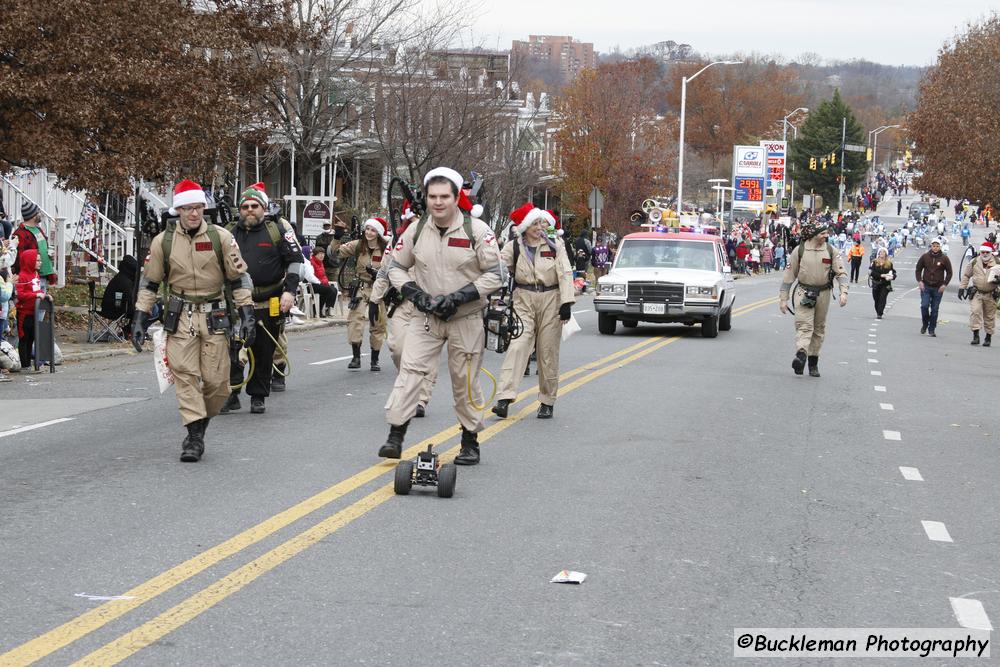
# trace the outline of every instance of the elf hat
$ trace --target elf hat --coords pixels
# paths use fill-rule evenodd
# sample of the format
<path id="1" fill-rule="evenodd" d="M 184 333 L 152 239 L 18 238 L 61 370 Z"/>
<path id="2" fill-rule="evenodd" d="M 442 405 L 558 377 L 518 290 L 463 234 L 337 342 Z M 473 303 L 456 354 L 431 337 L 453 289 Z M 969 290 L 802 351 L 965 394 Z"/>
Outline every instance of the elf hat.
<path id="1" fill-rule="evenodd" d="M 191 180 L 186 179 L 178 183 L 174 188 L 173 195 L 172 209 L 183 206 L 200 204 L 204 206 L 207 205 L 207 200 L 204 192 L 201 186 L 197 183 Z"/>
<path id="2" fill-rule="evenodd" d="M 242 193 L 238 204 L 239 206 L 248 201 L 256 201 L 263 209 L 267 209 L 269 205 L 269 199 L 265 191 L 265 186 L 261 181 L 251 185 Z"/>
<path id="3" fill-rule="evenodd" d="M 362 228 L 364 230 L 371 228 L 377 232 L 382 237 L 387 240 L 390 238 L 389 225 L 383 218 L 369 218 L 363 223 Z"/>

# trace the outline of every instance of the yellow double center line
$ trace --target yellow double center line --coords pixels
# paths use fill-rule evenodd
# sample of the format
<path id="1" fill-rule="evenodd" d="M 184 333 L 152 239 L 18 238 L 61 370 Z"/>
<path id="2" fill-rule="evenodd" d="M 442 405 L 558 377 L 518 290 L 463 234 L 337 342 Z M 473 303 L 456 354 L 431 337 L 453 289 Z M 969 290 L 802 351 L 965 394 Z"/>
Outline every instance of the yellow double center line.
<path id="1" fill-rule="evenodd" d="M 169 590 L 228 557 L 235 554 L 395 468 L 395 462 L 388 461 L 370 467 L 313 496 L 122 594 L 130 599 L 109 601 L 0 656 L 0 665 L 28 665 L 64 647 Z M 222 578 L 163 613 L 85 657 L 77 665 L 105 665 L 116 664 L 171 632 L 295 555 L 393 497 L 393 487 L 389 483 Z M 614 370 L 635 361 L 680 339 L 678 335 L 666 339 L 661 336 L 642 341 L 601 359 L 579 367 L 560 376 L 561 382 L 585 373 L 587 374 L 560 388 L 560 395 L 565 395 Z M 492 424 L 480 434 L 480 441 L 484 442 L 515 424 L 537 408 L 538 401 L 527 405 L 512 418 Z M 432 443 L 443 443 L 460 433 L 457 425 L 444 430 L 404 451 L 403 458 L 411 458 Z M 734 309 L 733 315 L 742 315 L 777 301 L 775 296 Z M 439 449 L 445 461 L 453 458 L 459 447 L 454 446 L 447 450 Z M 537 387 L 517 395 L 517 402 L 537 393 Z"/>

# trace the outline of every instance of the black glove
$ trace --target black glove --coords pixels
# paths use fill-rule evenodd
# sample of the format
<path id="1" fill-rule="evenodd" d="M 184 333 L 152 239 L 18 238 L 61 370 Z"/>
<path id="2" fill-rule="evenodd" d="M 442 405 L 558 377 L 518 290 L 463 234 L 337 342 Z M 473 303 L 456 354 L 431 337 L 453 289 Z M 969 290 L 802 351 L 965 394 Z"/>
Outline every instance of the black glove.
<path id="1" fill-rule="evenodd" d="M 959 300 L 964 300 L 966 297 L 966 292 L 965 288 L 960 288 L 958 291 L 958 296 Z"/>
<path id="2" fill-rule="evenodd" d="M 479 300 L 480 296 L 477 289 L 474 284 L 470 283 L 458 290 L 442 297 L 441 298 L 434 309 L 434 313 L 443 320 L 447 321 L 455 314 L 460 306 L 471 302 Z"/>
<path id="3" fill-rule="evenodd" d="M 372 327 L 376 326 L 377 321 L 379 316 L 379 303 L 375 301 L 369 301 L 368 308 L 368 315 L 369 321 Z"/>
<path id="4" fill-rule="evenodd" d="M 335 226 L 333 229 L 333 238 L 339 240 L 344 236 L 345 232 L 345 228 Z"/>
<path id="5" fill-rule="evenodd" d="M 133 345 L 137 352 L 142 352 L 148 326 L 149 313 L 137 309 L 134 313 L 131 336 Z"/>
<path id="6" fill-rule="evenodd" d="M 253 305 L 240 306 L 241 323 L 239 331 L 239 336 L 243 341 L 244 347 L 251 347 L 254 341 L 256 333 L 256 320 Z"/>
<path id="7" fill-rule="evenodd" d="M 364 268 L 372 278 L 372 279 L 376 279 L 377 278 L 378 270 L 370 266 L 368 266 Z"/>
<path id="8" fill-rule="evenodd" d="M 401 291 L 404 297 L 410 300 L 419 311 L 428 314 L 432 314 L 436 305 L 441 297 L 433 298 L 418 287 L 415 282 L 409 282 L 404 284 Z"/>
<path id="9" fill-rule="evenodd" d="M 559 309 L 559 317 L 562 322 L 568 322 L 571 316 L 571 303 L 563 303 Z"/>

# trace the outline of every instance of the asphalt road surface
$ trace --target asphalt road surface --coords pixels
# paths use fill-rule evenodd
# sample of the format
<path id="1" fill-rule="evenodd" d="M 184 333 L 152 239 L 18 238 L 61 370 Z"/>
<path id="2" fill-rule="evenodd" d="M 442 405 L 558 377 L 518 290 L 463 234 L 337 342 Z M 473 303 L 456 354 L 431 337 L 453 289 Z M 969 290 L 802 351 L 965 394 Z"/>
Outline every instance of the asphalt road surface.
<path id="1" fill-rule="evenodd" d="M 265 416 L 242 411 L 212 420 L 202 463 L 178 463 L 181 429 L 173 395 L 158 395 L 149 354 L 71 364 L 55 375 L 23 376 L 0 388 L 0 664 L 267 665 L 411 665 L 718 664 L 731 662 L 736 627 L 985 627 L 1000 615 L 998 417 L 994 409 L 999 348 L 970 347 L 966 304 L 956 299 L 957 279 L 943 302 L 937 339 L 922 336 L 912 265 L 920 252 L 910 247 L 896 258 L 901 275 L 885 318 L 877 322 L 867 286 L 854 284 L 847 308 L 832 308 L 819 379 L 792 375 L 792 319 L 777 312 L 778 275 L 740 280 L 732 331 L 704 340 L 696 326 L 646 326 L 599 336 L 590 299 L 582 297 L 575 308 L 583 330 L 563 345 L 561 390 L 553 421 L 535 420 L 535 377 L 526 378 L 509 420 L 487 419 L 481 466 L 460 469 L 454 499 L 417 491 L 405 498 L 392 495 L 392 466 L 375 455 L 387 432 L 382 409 L 395 374 L 387 357 L 380 373 L 346 371 L 344 331 L 326 330 L 292 336 L 289 390 L 269 399 Z M 410 424 L 407 457 L 432 443 L 452 457 L 459 435 L 444 374 L 425 418 Z M 588 574 L 582 586 L 548 583 L 563 568 Z M 499 375 L 501 356 L 487 352 L 487 368 Z M 957 269 L 961 241 L 951 242 Z"/>

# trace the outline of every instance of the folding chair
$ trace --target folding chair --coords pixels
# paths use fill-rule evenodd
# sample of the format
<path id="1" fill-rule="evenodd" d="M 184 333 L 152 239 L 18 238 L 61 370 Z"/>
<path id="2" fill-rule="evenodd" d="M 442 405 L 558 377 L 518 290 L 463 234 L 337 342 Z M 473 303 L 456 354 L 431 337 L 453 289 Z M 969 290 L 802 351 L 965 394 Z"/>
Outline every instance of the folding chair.
<path id="1" fill-rule="evenodd" d="M 87 343 L 108 342 L 126 342 L 125 331 L 128 321 L 127 307 L 130 294 L 122 291 L 115 291 L 113 301 L 114 307 L 113 311 L 118 317 L 107 317 L 108 312 L 101 307 L 105 294 L 97 294 L 95 282 L 88 282 L 89 299 Z"/>

